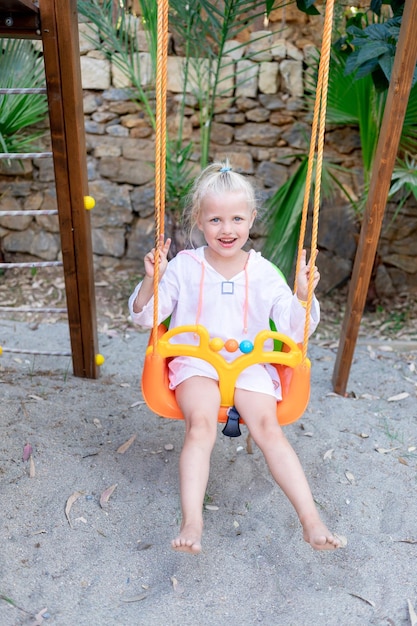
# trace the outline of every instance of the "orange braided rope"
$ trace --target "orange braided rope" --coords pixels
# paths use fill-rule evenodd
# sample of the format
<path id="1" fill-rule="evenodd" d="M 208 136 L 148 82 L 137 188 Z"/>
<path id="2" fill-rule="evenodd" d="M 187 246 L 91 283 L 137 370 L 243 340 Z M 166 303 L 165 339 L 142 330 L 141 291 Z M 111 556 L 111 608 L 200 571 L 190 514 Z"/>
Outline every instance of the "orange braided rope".
<path id="1" fill-rule="evenodd" d="M 166 175 L 166 103 L 167 81 L 168 35 L 168 0 L 158 0 L 157 49 L 156 88 L 156 110 L 155 151 L 155 257 L 153 286 L 154 292 L 154 305 L 152 339 L 154 353 L 156 355 L 159 300 L 159 265 L 161 241 L 164 231 Z"/>
<path id="2" fill-rule="evenodd" d="M 321 191 L 321 184 L 327 99 L 333 18 L 334 0 L 327 0 L 325 14 L 323 34 L 313 119 L 304 198 L 301 223 L 295 276 L 297 277 L 305 238 L 308 210 L 311 190 L 314 159 L 317 142 L 317 155 L 315 179 L 310 265 L 314 269 L 317 251 L 318 225 Z M 309 279 L 303 345 L 303 363 L 307 357 L 311 311 L 314 291 L 313 284 L 315 272 L 311 271 Z M 297 289 L 296 277 L 293 291 Z"/>

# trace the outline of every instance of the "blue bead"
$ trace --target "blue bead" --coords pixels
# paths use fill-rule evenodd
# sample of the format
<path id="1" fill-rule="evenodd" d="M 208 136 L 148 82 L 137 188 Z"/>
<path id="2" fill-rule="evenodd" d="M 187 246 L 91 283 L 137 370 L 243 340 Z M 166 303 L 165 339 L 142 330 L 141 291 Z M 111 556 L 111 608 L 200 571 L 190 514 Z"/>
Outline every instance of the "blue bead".
<path id="1" fill-rule="evenodd" d="M 244 340 L 240 343 L 239 347 L 241 352 L 244 353 L 249 353 L 253 350 L 254 346 L 252 342 L 248 340 Z"/>

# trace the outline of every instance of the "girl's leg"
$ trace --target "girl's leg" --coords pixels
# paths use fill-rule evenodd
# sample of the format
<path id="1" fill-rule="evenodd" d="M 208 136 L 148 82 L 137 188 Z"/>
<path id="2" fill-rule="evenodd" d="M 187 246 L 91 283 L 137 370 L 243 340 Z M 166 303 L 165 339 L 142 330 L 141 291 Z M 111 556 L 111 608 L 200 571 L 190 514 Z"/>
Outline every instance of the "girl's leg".
<path id="1" fill-rule="evenodd" d="M 294 506 L 303 528 L 304 539 L 315 549 L 333 549 L 341 546 L 341 541 L 330 532 L 321 520 L 314 502 L 313 497 L 301 464 L 294 450 L 286 438 L 276 419 L 276 400 L 270 395 L 236 389 L 235 394 L 235 405 L 255 442 L 261 450 L 263 454 L 274 479 Z"/>
<path id="2" fill-rule="evenodd" d="M 220 403 L 220 396 L 217 381 L 205 377 L 195 376 L 181 383 L 176 390 L 176 398 L 185 420 L 185 436 L 184 443 L 180 458 L 180 487 L 182 514 L 182 521 L 179 536 L 172 541 L 172 547 L 177 550 L 195 554 L 201 552 L 201 540 L 203 525 L 202 509 L 209 475 L 211 453 L 216 439 L 218 414 Z"/>

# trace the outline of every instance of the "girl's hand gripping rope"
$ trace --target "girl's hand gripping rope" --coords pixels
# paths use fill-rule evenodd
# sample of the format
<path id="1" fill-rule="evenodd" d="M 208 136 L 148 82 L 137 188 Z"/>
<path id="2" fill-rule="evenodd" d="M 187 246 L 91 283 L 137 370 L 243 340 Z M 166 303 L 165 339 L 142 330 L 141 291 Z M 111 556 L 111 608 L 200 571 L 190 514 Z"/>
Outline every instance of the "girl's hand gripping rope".
<path id="1" fill-rule="evenodd" d="M 311 257 L 308 263 L 306 263 L 306 252 L 304 249 L 301 254 L 300 266 L 297 278 L 297 296 L 300 301 L 307 301 L 308 295 L 308 288 L 310 277 L 311 270 L 314 274 L 313 283 L 313 291 L 314 291 L 320 279 L 320 275 L 317 267 L 315 264 L 311 269 Z M 315 257 L 317 259 L 317 251 Z"/>

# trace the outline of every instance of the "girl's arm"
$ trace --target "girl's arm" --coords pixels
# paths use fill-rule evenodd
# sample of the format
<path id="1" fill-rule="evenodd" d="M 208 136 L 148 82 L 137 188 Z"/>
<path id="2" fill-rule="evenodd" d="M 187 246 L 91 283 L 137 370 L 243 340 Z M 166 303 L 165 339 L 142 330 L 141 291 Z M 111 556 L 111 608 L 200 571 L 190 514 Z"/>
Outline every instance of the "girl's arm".
<path id="1" fill-rule="evenodd" d="M 306 252 L 303 250 L 301 258 L 299 271 L 297 277 L 297 292 L 294 294 L 289 286 L 282 280 L 278 280 L 276 271 L 273 278 L 276 282 L 276 288 L 271 287 L 271 291 L 276 293 L 270 315 L 279 331 L 288 336 L 298 343 L 303 342 L 305 323 L 305 317 L 308 295 L 308 284 L 310 273 L 310 262 L 306 264 Z M 319 322 L 320 316 L 320 306 L 315 296 L 313 296 L 309 329 L 311 334 L 316 328 Z M 316 267 L 313 268 L 314 273 L 313 286 L 315 288 L 319 281 L 320 276 Z M 270 285 L 274 284 L 272 280 Z"/>
<path id="2" fill-rule="evenodd" d="M 153 294 L 153 287 L 155 259 L 155 248 L 154 248 L 144 256 L 145 275 L 133 304 L 133 313 L 140 313 L 144 307 L 150 300 Z M 161 235 L 160 243 L 161 245 L 159 255 L 159 281 L 165 272 L 168 262 L 167 257 L 171 241 L 172 240 L 168 238 L 164 244 L 164 235 Z"/>

